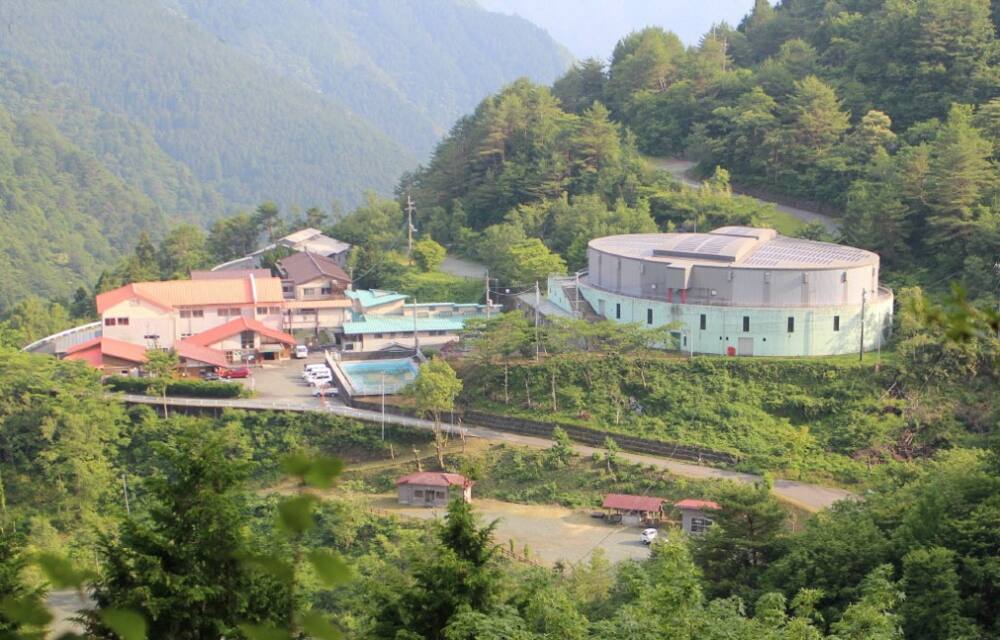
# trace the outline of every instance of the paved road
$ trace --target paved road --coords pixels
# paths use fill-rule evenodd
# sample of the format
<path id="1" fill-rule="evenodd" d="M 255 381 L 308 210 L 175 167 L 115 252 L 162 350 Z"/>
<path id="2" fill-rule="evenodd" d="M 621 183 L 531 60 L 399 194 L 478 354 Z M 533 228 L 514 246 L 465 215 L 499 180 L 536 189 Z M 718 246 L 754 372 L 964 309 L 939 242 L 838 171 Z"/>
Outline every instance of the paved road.
<path id="1" fill-rule="evenodd" d="M 701 183 L 688 175 L 689 171 L 694 167 L 695 163 L 691 161 L 673 158 L 662 158 L 650 157 L 649 161 L 654 167 L 666 171 L 683 184 L 690 187 L 701 188 Z M 817 222 L 823 225 L 829 232 L 836 232 L 840 224 L 833 218 L 825 214 L 782 204 L 769 200 L 756 198 L 774 205 L 778 211 L 789 214 L 806 223 L 812 223 Z"/>
<path id="2" fill-rule="evenodd" d="M 353 419 L 380 424 L 382 420 L 381 412 L 358 409 L 313 398 L 285 400 L 275 399 L 237 399 L 166 398 L 169 406 L 210 407 L 258 410 L 325 411 Z M 840 489 L 787 480 L 776 480 L 772 489 L 776 496 L 805 510 L 816 511 L 828 507 L 837 501 L 852 496 L 850 492 Z M 758 482 L 761 476 L 683 462 L 671 459 L 627 452 L 622 452 L 620 456 L 630 461 L 667 470 L 679 476 L 700 479 L 725 479 L 740 482 Z M 551 440 L 479 427 L 466 426 L 464 430 L 466 436 L 539 448 L 549 448 Z M 434 429 L 431 421 L 386 413 L 385 423 L 426 430 Z M 161 405 L 162 399 L 150 396 L 126 394 L 120 397 L 127 402 Z M 578 453 L 588 456 L 603 450 L 579 444 L 573 447 Z"/>

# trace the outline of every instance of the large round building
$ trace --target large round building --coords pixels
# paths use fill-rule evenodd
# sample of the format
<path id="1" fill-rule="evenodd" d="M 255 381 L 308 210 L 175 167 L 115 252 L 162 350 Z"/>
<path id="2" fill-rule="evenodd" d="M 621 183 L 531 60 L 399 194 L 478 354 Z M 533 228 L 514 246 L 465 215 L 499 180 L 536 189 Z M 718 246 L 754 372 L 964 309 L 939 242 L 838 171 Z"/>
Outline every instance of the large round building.
<path id="1" fill-rule="evenodd" d="M 676 325 L 681 350 L 710 354 L 790 356 L 843 354 L 878 348 L 890 331 L 893 302 L 891 291 L 879 285 L 879 255 L 868 251 L 841 245 L 780 236 L 773 229 L 729 226 L 706 233 L 670 233 L 609 236 L 592 240 L 588 247 L 588 270 L 571 279 L 554 279 L 549 284 L 549 300 L 565 310 L 580 313 L 585 300 L 598 316 L 611 320 L 653 326 Z"/>

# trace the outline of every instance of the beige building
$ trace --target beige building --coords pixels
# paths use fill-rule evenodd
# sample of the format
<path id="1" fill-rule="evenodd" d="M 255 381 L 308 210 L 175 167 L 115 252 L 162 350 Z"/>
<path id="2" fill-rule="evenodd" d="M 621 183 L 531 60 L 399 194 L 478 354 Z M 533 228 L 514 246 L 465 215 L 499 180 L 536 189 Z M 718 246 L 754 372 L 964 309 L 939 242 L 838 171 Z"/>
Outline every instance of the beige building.
<path id="1" fill-rule="evenodd" d="M 439 472 L 416 472 L 400 478 L 396 483 L 399 503 L 408 505 L 441 507 L 446 506 L 453 497 L 460 496 L 466 502 L 471 502 L 472 498 L 471 494 L 472 482 L 462 474 Z"/>
<path id="2" fill-rule="evenodd" d="M 134 362 L 136 353 L 150 349 L 175 349 L 180 357 L 183 365 L 190 368 L 213 367 L 286 357 L 296 340 L 283 330 L 284 302 L 280 280 L 272 277 L 260 278 L 253 272 L 233 272 L 237 277 L 134 283 L 97 295 L 97 309 L 101 317 L 102 337 L 68 354 L 96 365 L 118 366 L 125 352 Z"/>

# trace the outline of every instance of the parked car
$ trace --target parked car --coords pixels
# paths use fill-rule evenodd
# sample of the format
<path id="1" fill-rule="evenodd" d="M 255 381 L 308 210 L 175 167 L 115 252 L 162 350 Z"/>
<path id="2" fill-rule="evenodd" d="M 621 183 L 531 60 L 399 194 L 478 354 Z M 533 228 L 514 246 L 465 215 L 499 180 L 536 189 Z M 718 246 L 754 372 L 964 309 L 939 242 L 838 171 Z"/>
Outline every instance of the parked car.
<path id="1" fill-rule="evenodd" d="M 239 368 L 222 369 L 219 374 L 219 377 L 226 379 L 249 378 L 251 375 L 251 370 L 246 367 L 237 367 Z"/>
<path id="2" fill-rule="evenodd" d="M 201 372 L 200 376 L 203 380 L 208 381 L 214 381 L 219 380 L 220 377 L 218 372 L 211 370 L 206 370 Z"/>
<path id="3" fill-rule="evenodd" d="M 297 345 L 294 349 L 294 358 L 299 359 L 303 359 L 308 357 L 309 353 L 308 347 L 305 345 Z"/>
<path id="4" fill-rule="evenodd" d="M 330 397 L 338 395 L 338 389 L 333 386 L 322 386 L 316 388 L 312 391 L 312 395 L 316 397 Z"/>
<path id="5" fill-rule="evenodd" d="M 310 385 L 314 387 L 322 387 L 328 385 L 332 382 L 332 375 L 318 375 L 308 379 L 307 382 Z"/>
<path id="6" fill-rule="evenodd" d="M 642 544 L 649 545 L 656 539 L 658 534 L 658 530 L 654 528 L 648 528 L 643 530 L 640 536 L 640 540 Z"/>
<path id="7" fill-rule="evenodd" d="M 314 363 L 312 364 L 308 364 L 304 366 L 302 376 L 307 379 L 311 376 L 317 373 L 331 373 L 329 368 L 326 364 L 318 363 Z"/>

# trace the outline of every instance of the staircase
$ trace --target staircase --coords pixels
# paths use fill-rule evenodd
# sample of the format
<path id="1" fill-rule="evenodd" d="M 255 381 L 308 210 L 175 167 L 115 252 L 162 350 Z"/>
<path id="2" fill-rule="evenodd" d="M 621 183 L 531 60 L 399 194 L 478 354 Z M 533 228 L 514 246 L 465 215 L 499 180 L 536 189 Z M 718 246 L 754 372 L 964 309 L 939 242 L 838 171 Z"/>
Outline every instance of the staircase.
<path id="1" fill-rule="evenodd" d="M 562 288 L 574 317 L 592 322 L 600 321 L 604 319 L 596 312 L 592 306 L 578 291 L 578 286 L 574 283 L 562 284 Z"/>

